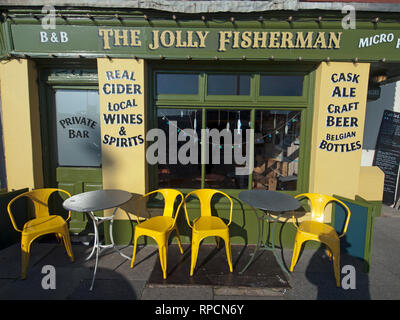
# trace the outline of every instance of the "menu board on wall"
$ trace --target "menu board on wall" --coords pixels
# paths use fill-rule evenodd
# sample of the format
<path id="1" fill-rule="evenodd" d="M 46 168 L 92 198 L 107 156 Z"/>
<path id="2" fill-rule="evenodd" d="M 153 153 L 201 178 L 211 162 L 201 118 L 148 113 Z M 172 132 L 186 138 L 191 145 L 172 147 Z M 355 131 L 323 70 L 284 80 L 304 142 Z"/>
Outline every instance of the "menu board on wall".
<path id="1" fill-rule="evenodd" d="M 399 198 L 399 177 L 400 149 L 400 113 L 387 110 L 385 110 L 383 116 L 377 141 L 375 154 L 374 165 L 382 169 L 385 174 L 384 186 L 383 203 L 390 205 L 394 204 Z"/>

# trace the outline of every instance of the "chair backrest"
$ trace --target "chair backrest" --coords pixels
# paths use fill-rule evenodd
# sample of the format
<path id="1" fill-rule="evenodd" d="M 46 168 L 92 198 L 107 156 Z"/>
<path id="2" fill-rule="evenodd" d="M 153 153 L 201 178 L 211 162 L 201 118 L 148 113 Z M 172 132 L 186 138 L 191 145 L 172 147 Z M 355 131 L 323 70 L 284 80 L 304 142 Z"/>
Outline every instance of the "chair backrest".
<path id="1" fill-rule="evenodd" d="M 164 199 L 164 207 L 163 216 L 168 216 L 173 218 L 176 220 L 177 217 L 181 206 L 183 204 L 184 198 L 183 194 L 179 191 L 175 189 L 159 189 L 150 192 L 142 196 L 142 199 L 152 194 L 159 193 L 161 193 Z M 175 202 L 178 196 L 180 196 L 181 200 L 176 210 L 174 210 L 175 206 Z"/>
<path id="2" fill-rule="evenodd" d="M 212 214 L 211 203 L 212 199 L 215 194 L 221 194 L 229 199 L 230 203 L 230 214 L 228 226 L 231 222 L 232 218 L 233 202 L 231 198 L 228 195 L 221 191 L 213 189 L 198 189 L 193 191 L 186 195 L 185 199 L 185 203 L 184 203 L 186 215 L 188 215 L 187 214 L 186 205 L 186 199 L 192 195 L 195 195 L 200 200 L 201 212 L 201 216 L 211 216 Z M 188 222 L 189 222 L 188 216 L 187 216 Z"/>
<path id="3" fill-rule="evenodd" d="M 327 205 L 332 202 L 336 202 L 343 206 L 347 212 L 346 220 L 344 225 L 343 232 L 340 237 L 346 233 L 349 221 L 351 214 L 350 210 L 347 205 L 338 199 L 334 198 L 334 197 L 322 194 L 314 193 L 306 193 L 295 196 L 296 199 L 300 199 L 305 198 L 309 199 L 311 203 L 311 218 L 313 221 L 324 222 L 324 212 Z"/>
<path id="4" fill-rule="evenodd" d="M 49 212 L 48 201 L 51 195 L 55 192 L 60 192 L 64 193 L 70 197 L 71 195 L 66 191 L 61 189 L 53 188 L 44 188 L 40 189 L 35 189 L 21 194 L 11 200 L 7 206 L 7 210 L 14 228 L 15 230 L 20 231 L 17 226 L 14 218 L 12 212 L 11 207 L 12 203 L 20 198 L 25 197 L 29 198 L 32 202 L 34 207 L 34 212 L 35 218 L 39 218 L 49 216 Z M 69 211 L 67 221 L 70 217 L 71 210 Z"/>

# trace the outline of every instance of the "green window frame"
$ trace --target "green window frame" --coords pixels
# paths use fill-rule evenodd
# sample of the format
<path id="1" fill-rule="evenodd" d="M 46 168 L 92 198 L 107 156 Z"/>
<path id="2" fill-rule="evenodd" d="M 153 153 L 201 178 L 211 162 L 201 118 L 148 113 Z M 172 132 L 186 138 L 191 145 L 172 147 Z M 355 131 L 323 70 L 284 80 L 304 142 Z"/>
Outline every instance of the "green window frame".
<path id="1" fill-rule="evenodd" d="M 314 85 L 314 69 L 312 65 L 298 65 L 294 66 L 276 65 L 263 65 L 250 68 L 242 66 L 226 65 L 218 67 L 213 67 L 201 65 L 184 67 L 178 64 L 155 64 L 149 67 L 149 82 L 150 88 L 155 88 L 154 80 L 156 74 L 164 72 L 169 73 L 197 73 L 199 77 L 199 89 L 197 95 L 158 95 L 153 89 L 152 100 L 149 104 L 149 128 L 157 127 L 157 109 L 179 108 L 196 109 L 201 110 L 202 118 L 202 128 L 205 129 L 206 123 L 206 111 L 215 109 L 224 110 L 232 110 L 232 108 L 251 111 L 251 129 L 254 129 L 256 110 L 286 110 L 297 111 L 301 112 L 300 145 L 302 146 L 299 150 L 299 172 L 296 190 L 281 192 L 292 194 L 308 191 L 312 124 Z M 260 96 L 260 81 L 261 75 L 300 75 L 304 76 L 302 96 Z M 207 88 L 208 74 L 243 74 L 250 75 L 250 95 L 207 95 Z M 154 189 L 158 188 L 156 165 L 149 165 L 150 188 Z M 244 189 L 220 189 L 234 196 Z M 201 164 L 201 170 L 202 174 L 201 187 L 204 188 L 205 172 L 205 164 Z M 252 189 L 252 173 L 250 173 L 247 189 Z M 249 152 L 252 158 L 254 154 L 254 144 Z M 180 188 L 184 193 L 193 189 Z"/>

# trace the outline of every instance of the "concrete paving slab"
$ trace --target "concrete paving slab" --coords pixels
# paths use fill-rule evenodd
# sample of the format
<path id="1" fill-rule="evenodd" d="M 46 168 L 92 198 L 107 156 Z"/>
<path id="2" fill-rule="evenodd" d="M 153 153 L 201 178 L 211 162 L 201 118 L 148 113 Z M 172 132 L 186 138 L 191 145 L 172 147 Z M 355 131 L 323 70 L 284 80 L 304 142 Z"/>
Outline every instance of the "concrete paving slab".
<path id="1" fill-rule="evenodd" d="M 259 288 L 245 287 L 232 287 L 223 286 L 219 287 L 213 287 L 214 300 L 216 296 L 235 297 L 241 296 L 250 297 L 264 297 L 262 298 L 282 297 L 282 296 L 286 289 L 284 288 L 273 288 L 263 287 Z"/>
<path id="2" fill-rule="evenodd" d="M 114 274 L 109 276 L 113 279 L 96 279 L 93 290 L 89 290 L 91 284 L 91 280 L 84 280 L 80 281 L 79 285 L 75 287 L 74 291 L 69 294 L 65 299 L 72 300 L 139 300 L 142 294 L 142 292 L 147 282 L 138 280 L 130 281 L 121 277 L 117 279 Z"/>
<path id="3" fill-rule="evenodd" d="M 375 228 L 370 273 L 363 272 L 363 265 L 358 259 L 342 254 L 341 259 L 342 266 L 347 264 L 354 265 L 356 272 L 356 289 L 336 288 L 332 264 L 327 258 L 324 250 L 304 250 L 289 280 L 289 285 L 275 295 L 270 286 L 255 286 L 253 291 L 248 288 L 243 290 L 240 284 L 231 286 L 224 272 L 228 269 L 224 250 L 216 251 L 212 248 L 208 251 L 202 246 L 201 251 L 204 256 L 198 260 L 197 274 L 203 269 L 210 270 L 218 267 L 223 274 L 216 273 L 216 278 L 209 277 L 208 281 L 217 279 L 222 285 L 207 286 L 190 283 L 185 285 L 161 281 L 161 270 L 159 263 L 157 246 L 146 246 L 137 252 L 135 267 L 131 270 L 130 262 L 112 250 L 107 254 L 100 256 L 98 274 L 93 291 L 89 291 L 93 270 L 94 261 L 84 261 L 91 248 L 74 244 L 73 248 L 76 260 L 71 264 L 63 246 L 57 243 L 35 242 L 32 247 L 31 259 L 27 280 L 20 280 L 20 249 L 19 244 L 11 246 L 0 251 L 0 299 L 17 300 L 25 299 L 48 300 L 68 299 L 77 300 L 196 300 L 277 300 L 356 299 L 386 299 L 391 300 L 400 299 L 400 280 L 398 246 L 400 242 L 400 219 L 389 217 L 380 217 L 375 219 Z M 185 255 L 179 255 L 176 246 L 171 245 L 168 257 L 168 271 L 171 275 L 180 270 L 185 277 L 189 279 L 190 246 L 185 246 Z M 46 274 L 41 272 L 44 265 L 54 266 L 56 273 L 56 289 L 43 289 L 42 282 Z M 286 266 L 290 266 L 293 251 L 285 249 L 283 253 Z M 265 257 L 261 256 L 256 259 L 264 270 L 271 271 L 267 262 L 262 262 Z M 234 269 L 241 270 L 240 265 L 237 261 L 239 255 L 236 251 L 234 258 Z M 185 265 L 182 270 L 177 267 L 178 258 L 182 258 Z M 121 248 L 126 255 L 131 255 L 132 247 Z M 253 270 L 248 268 L 249 276 L 257 276 L 257 268 Z M 154 275 L 159 279 L 155 282 L 149 279 Z M 207 269 L 207 263 L 213 263 L 212 269 Z M 242 258 L 246 255 L 242 253 Z"/>
<path id="4" fill-rule="evenodd" d="M 400 299 L 400 279 L 398 267 L 400 261 L 400 257 L 397 253 L 400 239 L 400 219 L 387 217 L 379 217 L 375 219 L 372 255 L 370 269 L 368 273 L 364 272 L 364 264 L 360 260 L 345 254 L 341 254 L 341 266 L 350 265 L 354 266 L 356 276 L 354 289 L 336 288 L 333 273 L 333 269 L 323 250 L 304 250 L 293 272 L 290 280 L 291 288 L 285 292 L 284 298 L 290 300 L 308 300 L 327 299 L 331 300 L 340 299 L 357 299 L 361 300 L 378 299 Z M 294 250 L 285 250 L 285 259 L 288 264 Z M 342 281 L 346 274 L 342 273 L 341 277 Z M 321 270 L 316 270 L 317 265 Z"/>
<path id="5" fill-rule="evenodd" d="M 54 281 L 55 288 L 48 288 L 47 286 L 43 286 L 43 282 L 49 284 L 45 277 L 48 273 L 37 272 L 39 268 L 36 267 L 25 280 L 17 279 L 4 286 L 0 290 L 0 299 L 23 300 L 60 300 L 64 299 L 72 292 L 82 279 L 86 269 L 80 268 L 57 268 Z"/>
<path id="6" fill-rule="evenodd" d="M 396 275 L 400 275 L 400 270 L 398 266 L 400 262 L 400 258 L 398 254 L 399 250 L 400 230 L 400 219 L 394 218 L 390 218 L 383 217 L 375 219 L 374 229 L 375 229 L 373 240 L 373 248 L 372 252 L 373 256 L 373 259 L 371 263 L 377 270 L 382 269 L 389 270 Z"/>
<path id="7" fill-rule="evenodd" d="M 236 245 L 231 246 L 233 270 L 232 274 L 229 270 L 224 246 L 218 248 L 214 245 L 209 245 L 203 244 L 200 248 L 195 270 L 193 276 L 190 276 L 190 246 L 184 247 L 184 255 L 180 253 L 177 245 L 171 245 L 168 254 L 167 279 L 163 279 L 161 268 L 157 262 L 149 280 L 149 284 L 170 285 L 196 285 L 217 287 L 280 288 L 290 287 L 284 274 L 271 251 L 258 251 L 255 258 L 250 266 L 244 273 L 240 273 L 246 265 L 254 251 L 255 245 L 244 246 Z M 247 290 L 242 290 L 244 295 Z"/>
<path id="8" fill-rule="evenodd" d="M 384 204 L 382 204 L 381 218 L 382 217 L 392 217 L 396 218 L 400 217 L 400 211 L 398 206 L 395 208 L 392 207 Z"/>
<path id="9" fill-rule="evenodd" d="M 213 290 L 211 287 L 201 286 L 165 286 L 157 285 L 155 286 L 148 286 L 144 288 L 141 300 L 213 300 Z"/>
<path id="10" fill-rule="evenodd" d="M 158 247 L 154 245 L 149 245 L 142 247 L 138 247 L 135 259 L 134 267 L 130 268 L 131 260 L 125 260 L 124 263 L 119 265 L 115 272 L 119 273 L 129 280 L 143 280 L 147 281 L 152 273 L 155 264 L 159 264 L 158 255 Z M 121 251 L 127 256 L 131 256 L 132 254 L 133 247 L 131 246 Z"/>
<path id="11" fill-rule="evenodd" d="M 21 272 L 21 251 L 20 244 L 14 244 L 2 250 L 0 256 L 0 279 L 8 278 L 19 279 Z M 56 245 L 54 244 L 47 244 L 36 242 L 32 242 L 31 249 L 29 265 L 27 273 L 28 278 L 30 273 L 30 268 L 43 258 L 50 254 Z"/>

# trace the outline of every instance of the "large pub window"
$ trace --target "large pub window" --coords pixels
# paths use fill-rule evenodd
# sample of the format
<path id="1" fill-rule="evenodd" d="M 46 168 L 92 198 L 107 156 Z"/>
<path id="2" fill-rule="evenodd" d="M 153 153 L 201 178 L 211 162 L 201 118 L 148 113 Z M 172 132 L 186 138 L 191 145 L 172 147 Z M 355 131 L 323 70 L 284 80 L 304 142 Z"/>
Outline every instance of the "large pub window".
<path id="1" fill-rule="evenodd" d="M 299 191 L 307 178 L 305 154 L 310 143 L 307 139 L 306 124 L 310 117 L 306 112 L 309 105 L 310 75 L 306 72 L 298 73 L 222 72 L 186 71 L 177 72 L 161 70 L 153 70 L 154 102 L 156 113 L 155 127 L 164 131 L 166 158 L 151 171 L 156 176 L 154 188 L 170 187 L 186 189 L 203 188 L 212 188 L 229 190 L 242 189 L 260 189 L 290 191 Z M 188 150 L 187 141 L 195 142 L 197 148 Z M 170 152 L 176 153 L 175 161 L 171 163 Z M 175 146 L 170 140 L 179 137 Z M 179 155 L 184 155 L 184 161 L 180 161 Z M 211 132 L 218 133 L 215 140 Z"/>

